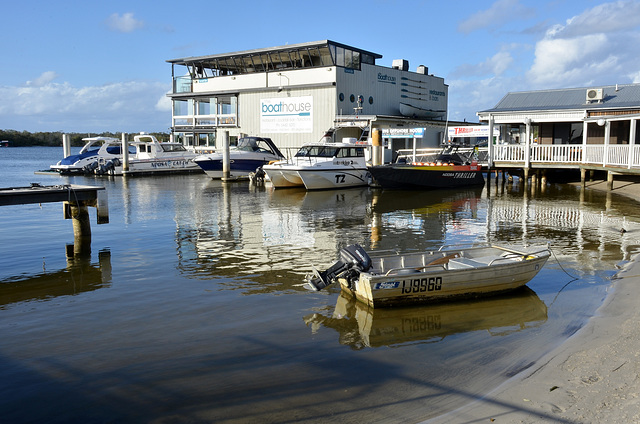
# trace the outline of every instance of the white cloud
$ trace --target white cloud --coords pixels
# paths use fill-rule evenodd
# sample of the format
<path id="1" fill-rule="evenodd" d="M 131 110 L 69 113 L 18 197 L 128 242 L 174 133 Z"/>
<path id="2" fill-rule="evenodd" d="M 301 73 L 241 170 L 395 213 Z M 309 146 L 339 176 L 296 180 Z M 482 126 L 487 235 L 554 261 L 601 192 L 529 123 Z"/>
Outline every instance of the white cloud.
<path id="1" fill-rule="evenodd" d="M 570 86 L 578 82 L 582 75 L 590 73 L 593 78 L 595 72 L 614 72 L 618 59 L 612 54 L 607 52 L 609 43 L 607 36 L 603 34 L 594 34 L 568 39 L 544 39 L 538 42 L 536 46 L 534 63 L 528 73 L 529 78 L 535 85 L 556 87 L 561 86 Z"/>
<path id="2" fill-rule="evenodd" d="M 97 132 L 110 131 L 115 132 L 166 131 L 171 121 L 171 112 L 158 99 L 166 95 L 168 89 L 167 84 L 150 81 L 130 81 L 99 86 L 75 87 L 68 83 L 50 83 L 39 86 L 32 84 L 20 87 L 0 86 L 0 128 L 7 129 L 38 131 L 48 131 Z M 57 127 L 62 122 L 66 122 L 65 128 Z"/>
<path id="3" fill-rule="evenodd" d="M 134 18 L 133 13 L 125 13 L 121 15 L 114 13 L 107 18 L 106 22 L 109 28 L 114 31 L 119 32 L 128 33 L 144 27 L 144 22 L 138 20 Z"/>
<path id="4" fill-rule="evenodd" d="M 53 71 L 47 71 L 42 73 L 39 77 L 32 81 L 27 81 L 26 84 L 27 86 L 40 87 L 44 86 L 56 79 L 59 76 Z"/>
<path id="5" fill-rule="evenodd" d="M 520 4 L 519 0 L 496 0 L 489 9 L 483 10 L 476 13 L 458 24 L 458 30 L 463 33 L 467 34 L 477 30 L 489 27 L 499 26 L 504 23 L 518 16 L 526 16 L 532 14 L 532 10 Z"/>
<path id="6" fill-rule="evenodd" d="M 614 2 L 601 4 L 567 20 L 565 25 L 556 25 L 551 31 L 550 36 L 568 38 L 596 33 L 600 33 L 623 32 L 640 26 L 640 2 L 628 0 Z"/>
<path id="7" fill-rule="evenodd" d="M 543 39 L 536 43 L 534 61 L 526 75 L 536 88 L 548 88 L 582 86 L 596 84 L 627 83 L 635 77 L 628 70 L 640 69 L 640 60 L 634 48 L 640 40 L 640 2 L 627 0 L 601 4 L 567 20 L 565 25 L 557 24 L 550 28 Z"/>
<path id="8" fill-rule="evenodd" d="M 511 54 L 508 51 L 504 50 L 497 53 L 483 62 L 476 64 L 464 64 L 459 66 L 451 73 L 450 77 L 477 76 L 495 75 L 496 76 L 502 75 L 512 64 L 514 60 Z"/>

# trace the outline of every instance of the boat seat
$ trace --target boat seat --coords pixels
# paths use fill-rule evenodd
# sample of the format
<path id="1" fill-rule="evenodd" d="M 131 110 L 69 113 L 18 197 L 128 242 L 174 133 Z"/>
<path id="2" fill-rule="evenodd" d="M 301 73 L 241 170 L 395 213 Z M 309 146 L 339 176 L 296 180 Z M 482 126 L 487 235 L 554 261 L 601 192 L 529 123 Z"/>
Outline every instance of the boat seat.
<path id="1" fill-rule="evenodd" d="M 493 261 L 500 257 L 492 256 L 488 256 L 484 257 L 480 257 L 472 259 L 464 257 L 461 257 L 449 260 L 448 265 L 448 269 L 458 269 L 473 268 L 487 266 Z"/>

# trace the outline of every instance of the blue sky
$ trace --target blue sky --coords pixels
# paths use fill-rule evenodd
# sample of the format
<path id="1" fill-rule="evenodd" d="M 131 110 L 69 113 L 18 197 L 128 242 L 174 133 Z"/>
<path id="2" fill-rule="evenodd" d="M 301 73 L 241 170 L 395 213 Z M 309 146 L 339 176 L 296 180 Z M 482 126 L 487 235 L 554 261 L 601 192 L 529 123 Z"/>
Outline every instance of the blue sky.
<path id="1" fill-rule="evenodd" d="M 87 133 L 114 132 L 167 131 L 171 121 L 170 103 L 165 94 L 171 90 L 171 66 L 165 60 L 185 57 L 232 52 L 328 39 L 381 54 L 377 64 L 390 67 L 394 59 L 408 59 L 412 71 L 422 64 L 449 85 L 449 120 L 477 121 L 476 112 L 493 107 L 508 91 L 640 83 L 640 0 L 603 1 L 579 0 L 498 0 L 494 1 L 382 0 L 352 2 L 329 0 L 320 2 L 286 1 L 185 2 L 167 1 L 68 1 L 48 2 L 25 0 L 3 4 L 3 32 L 0 65 L 0 128 L 24 131 L 58 131 Z"/>

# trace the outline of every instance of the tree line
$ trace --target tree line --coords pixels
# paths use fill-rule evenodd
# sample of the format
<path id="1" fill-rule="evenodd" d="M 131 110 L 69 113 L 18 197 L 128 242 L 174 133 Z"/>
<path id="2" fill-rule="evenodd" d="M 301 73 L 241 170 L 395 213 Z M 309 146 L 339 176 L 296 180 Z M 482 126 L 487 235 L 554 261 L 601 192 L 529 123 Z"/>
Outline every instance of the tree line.
<path id="1" fill-rule="evenodd" d="M 111 137 L 121 139 L 121 133 L 113 133 L 107 132 L 99 134 L 74 133 L 54 132 L 39 132 L 31 133 L 26 131 L 6 130 L 0 130 L 0 141 L 8 140 L 11 146 L 17 147 L 36 146 L 62 146 L 62 138 L 63 134 L 68 134 L 71 142 L 71 146 L 82 146 L 86 143 L 81 140 L 87 137 L 98 137 L 96 136 Z M 169 141 L 169 135 L 165 133 L 148 133 L 154 136 L 160 141 Z M 133 134 L 127 134 L 127 140 L 133 141 Z"/>

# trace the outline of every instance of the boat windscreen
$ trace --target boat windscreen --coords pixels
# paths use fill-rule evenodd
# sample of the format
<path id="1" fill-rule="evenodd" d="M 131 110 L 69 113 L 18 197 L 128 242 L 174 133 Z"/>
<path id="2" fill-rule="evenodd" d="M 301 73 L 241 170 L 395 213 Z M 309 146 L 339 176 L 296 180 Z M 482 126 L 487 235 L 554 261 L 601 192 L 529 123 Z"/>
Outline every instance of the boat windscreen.
<path id="1" fill-rule="evenodd" d="M 334 157 L 338 149 L 339 148 L 327 146 L 312 146 L 304 147 L 304 146 L 294 155 L 297 157 Z"/>

